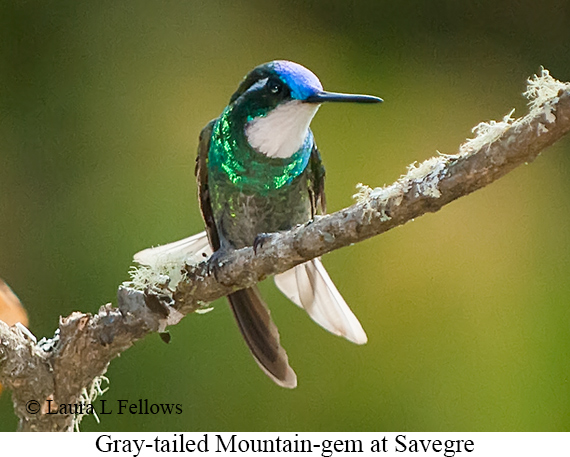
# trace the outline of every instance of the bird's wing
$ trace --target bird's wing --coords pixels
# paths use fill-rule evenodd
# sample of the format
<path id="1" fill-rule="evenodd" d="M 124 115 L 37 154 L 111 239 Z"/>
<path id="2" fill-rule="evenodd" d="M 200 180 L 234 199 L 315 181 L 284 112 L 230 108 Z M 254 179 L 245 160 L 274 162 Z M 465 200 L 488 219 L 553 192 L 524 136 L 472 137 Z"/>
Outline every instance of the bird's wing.
<path id="1" fill-rule="evenodd" d="M 278 329 L 271 319 L 269 310 L 261 297 L 257 287 L 254 287 L 237 291 L 227 296 L 239 328 L 254 358 L 258 364 L 269 377 L 280 386 L 291 388 L 296 387 L 297 382 L 295 373 L 289 365 L 287 354 L 280 344 Z M 201 132 L 196 163 L 196 172 L 201 212 L 206 225 L 206 229 L 210 243 L 214 251 L 220 249 L 220 239 L 216 226 L 212 208 L 208 183 L 208 155 L 214 120 L 209 123 Z"/>
<path id="2" fill-rule="evenodd" d="M 309 162 L 309 191 L 311 199 L 312 213 L 313 218 L 317 213 L 326 214 L 326 201 L 324 189 L 325 177 L 325 170 L 318 149 L 314 143 Z"/>
<path id="3" fill-rule="evenodd" d="M 216 227 L 212 209 L 209 189 L 208 184 L 208 156 L 212 131 L 216 118 L 207 124 L 200 133 L 199 139 L 198 152 L 196 160 L 195 174 L 197 180 L 200 209 L 206 226 L 206 230 L 211 246 L 214 251 L 218 250 L 220 246 L 220 242 Z"/>
<path id="4" fill-rule="evenodd" d="M 367 337 L 360 323 L 348 306 L 336 288 L 322 264 L 321 260 L 317 258 L 297 266 L 283 273 L 275 275 L 274 281 L 283 294 L 296 304 L 304 309 L 315 322 L 332 333 L 343 337 L 357 344 L 363 344 L 367 342 Z M 326 210 L 326 203 L 324 190 L 325 170 L 321 160 L 319 150 L 314 145 L 309 162 L 309 189 L 313 216 L 319 212 L 324 214 Z"/>

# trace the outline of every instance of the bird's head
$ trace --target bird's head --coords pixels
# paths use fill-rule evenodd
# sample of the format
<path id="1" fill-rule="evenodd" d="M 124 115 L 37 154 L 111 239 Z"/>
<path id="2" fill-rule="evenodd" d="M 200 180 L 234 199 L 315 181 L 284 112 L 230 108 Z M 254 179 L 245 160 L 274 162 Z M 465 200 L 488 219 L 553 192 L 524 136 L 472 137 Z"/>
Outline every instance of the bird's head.
<path id="1" fill-rule="evenodd" d="M 237 111 L 245 114 L 244 119 L 245 136 L 253 149 L 271 158 L 287 158 L 293 155 L 301 146 L 308 132 L 310 122 L 323 102 L 333 102 L 379 103 L 382 99 L 372 96 L 335 93 L 324 91 L 321 82 L 312 72 L 300 65 L 289 61 L 277 60 L 258 66 L 247 75 L 231 98 L 230 103 Z"/>

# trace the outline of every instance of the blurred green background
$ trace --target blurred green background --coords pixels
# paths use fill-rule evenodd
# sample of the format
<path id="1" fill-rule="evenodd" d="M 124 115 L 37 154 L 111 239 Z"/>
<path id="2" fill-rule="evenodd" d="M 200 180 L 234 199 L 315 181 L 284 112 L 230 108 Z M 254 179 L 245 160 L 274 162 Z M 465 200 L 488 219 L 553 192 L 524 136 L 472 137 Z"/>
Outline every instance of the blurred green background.
<path id="1" fill-rule="evenodd" d="M 199 129 L 220 113 L 243 76 L 255 65 L 278 58 L 293 60 L 313 69 L 328 90 L 377 94 L 386 100 L 382 106 L 325 106 L 312 124 L 328 172 L 327 191 L 330 212 L 351 204 L 356 182 L 378 185 L 394 182 L 410 163 L 441 153 L 454 153 L 479 121 L 501 118 L 514 107 L 518 116 L 526 114 L 525 81 L 543 65 L 557 78 L 570 81 L 570 3 L 566 1 L 372 1 L 235 1 L 231 2 L 163 1 L 1 1 L 0 9 L 0 274 L 24 302 L 30 315 L 31 329 L 38 337 L 53 335 L 59 318 L 77 310 L 95 312 L 104 303 L 115 300 L 116 287 L 127 278 L 133 252 L 202 231 L 193 172 Z M 398 430 L 421 431 L 570 431 L 570 140 L 565 138 L 530 165 L 519 168 L 495 184 L 375 239 L 326 255 L 324 262 L 338 287 L 365 327 L 370 342 L 361 348 L 325 332 L 266 282 L 261 285 L 300 383 L 293 392 L 275 386 L 253 362 L 223 299 L 210 314 L 189 316 L 173 329 L 169 346 L 152 334 L 112 362 L 107 373 L 112 385 L 104 399 L 181 403 L 182 416 L 107 415 L 98 426 L 90 416 L 84 420 L 82 430 L 165 431 Z M 0 396 L 0 431 L 16 429 L 9 391 Z"/>

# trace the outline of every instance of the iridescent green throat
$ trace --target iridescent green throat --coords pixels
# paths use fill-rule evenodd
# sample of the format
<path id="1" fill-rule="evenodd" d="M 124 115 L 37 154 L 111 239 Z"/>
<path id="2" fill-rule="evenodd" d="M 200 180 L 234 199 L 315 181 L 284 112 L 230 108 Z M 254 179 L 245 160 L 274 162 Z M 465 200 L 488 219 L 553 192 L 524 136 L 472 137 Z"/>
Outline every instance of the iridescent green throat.
<path id="1" fill-rule="evenodd" d="M 245 135 L 244 125 L 246 121 L 251 119 L 250 115 L 245 118 L 233 112 L 233 104 L 226 108 L 213 127 L 208 159 L 208 167 L 210 176 L 214 179 L 219 178 L 223 175 L 244 193 L 250 193 L 265 194 L 273 190 L 279 189 L 290 183 L 305 170 L 310 156 L 313 142 L 313 133 L 309 130 L 301 148 L 289 158 L 284 159 L 276 158 L 270 158 L 254 150 L 249 144 Z"/>

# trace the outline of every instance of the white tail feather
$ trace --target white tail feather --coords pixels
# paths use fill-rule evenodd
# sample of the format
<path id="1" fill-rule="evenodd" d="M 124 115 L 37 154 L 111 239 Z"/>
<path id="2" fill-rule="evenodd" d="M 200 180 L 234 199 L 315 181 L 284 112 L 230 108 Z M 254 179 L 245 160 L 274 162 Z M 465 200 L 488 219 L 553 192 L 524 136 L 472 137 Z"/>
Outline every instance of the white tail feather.
<path id="1" fill-rule="evenodd" d="M 348 306 L 336 288 L 325 269 L 320 259 L 315 259 L 299 265 L 290 270 L 275 276 L 275 282 L 278 288 L 293 302 L 304 309 L 314 321 L 332 333 L 341 336 L 357 344 L 363 344 L 367 342 L 367 337 L 360 323 Z"/>
<path id="2" fill-rule="evenodd" d="M 314 259 L 275 276 L 275 282 L 278 288 L 292 301 L 305 310 L 314 321 L 330 332 L 343 337 L 357 344 L 363 344 L 367 342 L 367 337 L 360 323 L 339 293 L 319 259 Z M 134 262 L 157 269 L 172 265 L 197 264 L 213 254 L 205 231 L 187 238 L 165 245 L 143 250 L 134 255 Z"/>
<path id="3" fill-rule="evenodd" d="M 204 260 L 212 254 L 206 232 L 205 231 L 190 237 L 164 245 L 145 249 L 139 252 L 134 255 L 134 261 L 142 265 L 148 266 L 152 268 L 160 268 L 160 266 L 177 264 L 181 265 L 188 264 L 195 264 Z"/>

